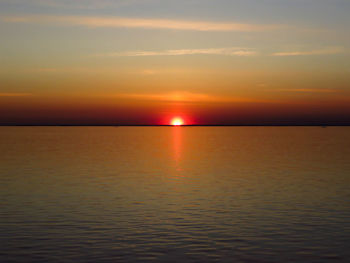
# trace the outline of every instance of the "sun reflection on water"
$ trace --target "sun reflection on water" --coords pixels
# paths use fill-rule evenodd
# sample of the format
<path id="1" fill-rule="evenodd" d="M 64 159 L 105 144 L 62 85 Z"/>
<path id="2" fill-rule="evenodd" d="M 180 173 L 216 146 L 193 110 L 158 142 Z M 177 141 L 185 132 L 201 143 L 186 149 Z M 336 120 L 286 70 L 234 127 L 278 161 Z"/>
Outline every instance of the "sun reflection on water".
<path id="1" fill-rule="evenodd" d="M 175 126 L 172 128 L 173 132 L 173 156 L 175 164 L 175 168 L 177 172 L 178 172 L 182 171 L 181 162 L 182 153 L 183 149 L 182 138 L 182 127 L 178 126 Z"/>

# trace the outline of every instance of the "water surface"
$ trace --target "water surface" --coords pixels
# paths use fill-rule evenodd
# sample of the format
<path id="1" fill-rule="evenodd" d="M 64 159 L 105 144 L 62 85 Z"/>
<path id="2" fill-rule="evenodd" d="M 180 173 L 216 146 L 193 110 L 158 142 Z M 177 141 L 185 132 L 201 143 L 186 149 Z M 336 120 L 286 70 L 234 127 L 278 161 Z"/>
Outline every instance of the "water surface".
<path id="1" fill-rule="evenodd" d="M 0 127 L 0 243 L 0 262 L 232 262 L 346 262 L 350 257 L 350 127 L 329 127 L 325 129 L 317 127 Z"/>

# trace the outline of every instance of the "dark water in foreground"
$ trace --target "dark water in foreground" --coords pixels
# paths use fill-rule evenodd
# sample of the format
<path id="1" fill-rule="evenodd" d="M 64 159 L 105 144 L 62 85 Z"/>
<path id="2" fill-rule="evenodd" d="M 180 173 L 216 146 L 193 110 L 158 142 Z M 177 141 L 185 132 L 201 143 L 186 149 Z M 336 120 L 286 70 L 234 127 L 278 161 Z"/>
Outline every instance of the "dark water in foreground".
<path id="1" fill-rule="evenodd" d="M 247 262 L 348 262 L 350 255 L 350 128 L 330 127 L 325 129 L 317 127 L 73 127 L 0 127 L 0 262 Z"/>

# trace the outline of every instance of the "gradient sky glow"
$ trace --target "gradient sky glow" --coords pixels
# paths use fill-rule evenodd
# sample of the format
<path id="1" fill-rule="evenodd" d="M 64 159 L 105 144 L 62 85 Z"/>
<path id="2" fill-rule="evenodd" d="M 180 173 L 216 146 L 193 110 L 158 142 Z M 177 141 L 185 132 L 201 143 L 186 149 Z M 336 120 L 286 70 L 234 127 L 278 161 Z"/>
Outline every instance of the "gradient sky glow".
<path id="1" fill-rule="evenodd" d="M 0 0 L 0 124 L 168 124 L 174 116 L 180 116 L 189 124 L 350 124 L 350 1 L 344 0 L 127 0 Z"/>

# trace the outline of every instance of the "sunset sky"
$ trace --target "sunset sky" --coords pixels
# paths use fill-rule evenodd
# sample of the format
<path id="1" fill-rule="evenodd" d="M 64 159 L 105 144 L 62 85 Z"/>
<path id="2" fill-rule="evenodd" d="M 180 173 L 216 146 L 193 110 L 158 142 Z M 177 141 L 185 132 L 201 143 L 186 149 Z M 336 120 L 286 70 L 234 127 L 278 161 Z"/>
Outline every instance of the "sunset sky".
<path id="1" fill-rule="evenodd" d="M 346 0 L 80 0 L 0 0 L 0 124 L 87 124 L 106 125 L 115 124 L 148 125 L 169 124 L 173 117 L 182 117 L 186 124 L 206 125 L 217 124 L 249 125 L 274 124 L 350 124 L 350 1 Z"/>

